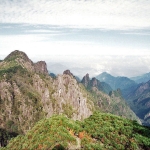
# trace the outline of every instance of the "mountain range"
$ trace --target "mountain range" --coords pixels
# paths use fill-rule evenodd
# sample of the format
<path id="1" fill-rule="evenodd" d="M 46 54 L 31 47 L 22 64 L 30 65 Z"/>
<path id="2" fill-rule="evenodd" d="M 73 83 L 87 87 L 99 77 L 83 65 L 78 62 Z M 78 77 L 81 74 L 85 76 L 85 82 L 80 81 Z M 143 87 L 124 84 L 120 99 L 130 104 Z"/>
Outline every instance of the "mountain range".
<path id="1" fill-rule="evenodd" d="M 104 79 L 104 74 L 107 75 L 107 80 L 109 76 L 110 78 L 109 83 L 103 80 L 99 80 L 98 77 L 90 79 L 89 74 L 86 74 L 81 81 L 76 77 L 68 70 L 63 71 L 63 74 L 56 75 L 52 73 L 50 75 L 47 69 L 47 65 L 44 61 L 40 61 L 36 63 L 32 62 L 25 53 L 18 50 L 16 50 L 11 53 L 3 60 L 0 63 L 0 112 L 1 116 L 0 118 L 1 146 L 6 146 L 11 137 L 16 136 L 19 134 L 27 134 L 29 130 L 33 128 L 36 123 L 42 119 L 51 117 L 55 115 L 62 115 L 75 121 L 77 120 L 81 122 L 93 115 L 96 110 L 100 113 L 109 113 L 126 118 L 131 120 L 135 120 L 140 123 L 140 120 L 130 108 L 127 103 L 122 97 L 122 89 L 132 88 L 133 85 L 137 87 L 138 84 L 130 79 L 123 77 L 116 78 L 106 73 L 102 74 Z M 91 140 L 98 140 L 94 135 L 89 135 L 88 131 L 85 131 Z M 115 79 L 115 83 L 112 88 L 110 84 L 114 82 L 110 81 Z M 130 98 L 130 103 L 134 96 L 128 95 Z M 149 118 L 147 111 L 147 116 L 145 119 Z M 147 85 L 147 90 L 148 92 L 149 85 Z M 86 145 L 82 144 L 82 148 Z M 118 84 L 120 86 L 117 88 Z M 78 140 L 79 137 L 75 139 Z"/>
<path id="2" fill-rule="evenodd" d="M 149 73 L 143 74 L 143 75 L 130 78 L 130 79 L 135 81 L 135 82 L 139 84 L 140 83 L 145 83 L 150 80 L 150 71 Z"/>
<path id="3" fill-rule="evenodd" d="M 150 88 L 150 73 L 147 73 L 143 75 L 136 77 L 130 78 L 130 79 L 126 77 L 115 77 L 105 72 L 95 77 L 98 79 L 100 79 L 100 81 L 104 81 L 112 87 L 114 88 L 112 89 L 119 88 L 121 89 L 121 92 L 124 98 L 130 106 L 130 107 L 142 121 L 144 125 L 150 125 Z"/>
<path id="4" fill-rule="evenodd" d="M 122 90 L 129 88 L 133 87 L 131 86 L 135 86 L 137 85 L 136 82 L 126 77 L 115 77 L 111 75 L 106 72 L 101 73 L 100 75 L 96 76 L 97 79 L 104 82 L 108 83 L 112 88 L 113 89 L 115 90 L 119 88 Z"/>

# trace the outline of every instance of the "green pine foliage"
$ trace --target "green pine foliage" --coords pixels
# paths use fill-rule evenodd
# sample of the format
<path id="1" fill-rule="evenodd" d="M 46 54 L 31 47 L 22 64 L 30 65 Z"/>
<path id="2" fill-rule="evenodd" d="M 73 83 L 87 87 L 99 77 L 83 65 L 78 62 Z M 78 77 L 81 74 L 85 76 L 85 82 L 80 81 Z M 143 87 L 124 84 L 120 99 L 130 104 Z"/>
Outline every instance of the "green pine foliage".
<path id="1" fill-rule="evenodd" d="M 68 144 L 76 144 L 76 140 L 74 136 L 69 133 L 71 133 L 70 131 L 74 132 L 78 132 L 79 130 L 79 125 L 74 122 L 75 121 L 70 120 L 62 115 L 63 116 L 54 116 L 49 119 L 43 119 L 37 123 L 36 124 L 32 129 L 31 131 L 30 131 L 24 136 L 19 135 L 17 138 L 13 139 L 9 142 L 9 144 L 6 149 L 10 149 L 13 150 L 18 149 L 16 150 L 29 149 L 44 149 L 42 150 L 48 149 L 52 149 L 57 146 L 60 147 L 68 147 Z"/>
<path id="2" fill-rule="evenodd" d="M 84 129 L 94 140 L 94 142 L 91 142 L 90 145 L 88 146 L 93 147 L 95 148 L 93 149 L 98 149 L 96 148 L 98 144 L 102 149 L 123 150 L 130 149 L 134 150 L 141 149 L 149 148 L 150 146 L 150 128 L 139 125 L 136 121 L 132 121 L 121 117 L 110 114 L 108 114 L 96 112 L 90 117 L 86 119 L 85 119 L 83 123 L 81 123 Z M 82 147 L 86 148 L 86 144 L 87 144 L 89 144 L 89 141 L 88 140 L 85 144 L 85 140 L 82 146 Z"/>
<path id="3" fill-rule="evenodd" d="M 53 149 L 71 149 L 71 145 L 79 145 L 80 149 L 93 150 L 132 150 L 144 150 L 150 148 L 150 128 L 139 125 L 136 121 L 132 121 L 121 117 L 110 114 L 96 112 L 92 115 L 86 119 L 82 122 L 78 121 L 74 121 L 70 119 L 63 115 L 55 115 L 48 119 L 43 119 L 36 124 L 24 137 L 20 135 L 10 141 L 7 147 L 1 149 L 4 150 L 9 150 L 7 149 L 16 150 L 20 150 L 25 149 L 23 150 L 34 149 L 38 150 Z"/>

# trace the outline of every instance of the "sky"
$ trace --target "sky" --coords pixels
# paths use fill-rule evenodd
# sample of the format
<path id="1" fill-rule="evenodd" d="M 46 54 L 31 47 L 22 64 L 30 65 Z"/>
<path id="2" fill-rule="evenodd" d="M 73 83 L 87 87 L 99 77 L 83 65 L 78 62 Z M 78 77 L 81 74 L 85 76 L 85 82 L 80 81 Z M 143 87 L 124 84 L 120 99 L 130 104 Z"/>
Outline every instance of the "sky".
<path id="1" fill-rule="evenodd" d="M 76 75 L 80 77 L 84 76 L 88 72 L 91 77 L 99 74 L 105 71 L 115 76 L 124 76 L 131 77 L 150 72 L 150 0 L 0 0 L 0 59 L 4 59 L 8 54 L 15 50 L 19 50 L 24 52 L 35 62 L 39 60 L 45 60 L 48 66 L 48 71 L 56 73 L 62 73 L 62 69 L 69 69 Z"/>

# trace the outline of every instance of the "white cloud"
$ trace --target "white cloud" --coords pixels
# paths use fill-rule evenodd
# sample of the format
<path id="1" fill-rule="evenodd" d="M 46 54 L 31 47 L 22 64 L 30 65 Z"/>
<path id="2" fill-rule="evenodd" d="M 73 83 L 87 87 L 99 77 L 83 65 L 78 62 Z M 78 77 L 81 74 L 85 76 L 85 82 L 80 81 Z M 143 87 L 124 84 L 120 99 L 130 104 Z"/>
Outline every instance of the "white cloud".
<path id="1" fill-rule="evenodd" d="M 80 56 L 61 56 L 61 55 L 54 58 L 52 57 L 54 56 L 49 56 L 49 58 L 47 61 L 47 62 L 51 61 L 51 63 L 48 63 L 48 68 L 51 72 L 51 69 L 50 64 L 54 64 L 59 62 L 60 64 L 64 65 L 69 69 L 70 69 L 73 74 L 76 75 L 77 75 L 82 78 L 86 73 L 90 73 L 90 77 L 93 77 L 98 75 L 103 72 L 107 72 L 115 76 L 124 76 L 131 77 L 140 75 L 146 73 L 150 72 L 150 65 L 149 67 L 150 61 L 150 55 L 146 56 L 146 55 L 139 56 L 141 55 L 134 56 L 136 55 L 127 56 L 109 55 L 109 56 L 104 55 Z M 57 71 L 59 72 L 59 68 Z M 59 73 L 62 73 L 62 69 L 61 72 Z"/>
<path id="2" fill-rule="evenodd" d="M 0 36 L 0 40 L 2 44 L 0 46 L 1 50 L 2 48 L 1 55 L 6 55 L 13 50 L 18 49 L 27 52 L 30 56 L 41 55 L 48 55 L 46 56 L 53 55 L 60 55 L 64 56 L 69 55 L 78 56 L 82 56 L 101 55 L 113 55 L 126 56 L 133 55 L 131 56 L 144 55 L 150 55 L 150 50 L 148 49 L 141 49 L 126 47 L 115 46 L 107 45 L 102 45 L 102 44 L 97 42 L 97 43 L 90 41 L 79 41 L 73 40 L 75 41 L 62 40 L 54 41 L 50 39 L 53 38 L 53 37 L 55 33 L 47 34 L 41 34 L 46 30 L 38 30 L 42 32 L 40 34 L 36 34 L 18 35 Z"/>
<path id="3" fill-rule="evenodd" d="M 70 0 L 57 0 L 59 1 L 53 0 L 49 1 L 45 0 L 26 0 L 14 1 L 6 0 L 4 1 L 0 0 L 0 22 L 7 23 L 5 22 L 18 23 L 36 23 L 41 24 L 62 25 L 84 27 L 93 27 L 109 29 L 118 29 L 141 28 L 150 27 L 150 16 L 149 18 L 150 10 L 150 1 L 144 0 L 134 1 L 136 0 L 117 0 L 113 1 L 107 0 L 106 1 L 100 0 L 87 1 L 83 0 L 78 1 Z"/>
<path id="4" fill-rule="evenodd" d="M 16 49 L 23 51 L 34 61 L 42 60 L 46 60 L 46 62 L 58 63 L 63 64 L 69 68 L 75 68 L 73 73 L 81 77 L 87 73 L 90 73 L 90 77 L 95 76 L 105 71 L 106 71 L 116 76 L 130 76 L 128 77 L 139 75 L 150 71 L 150 66 L 149 68 L 150 60 L 150 51 L 146 50 L 140 50 L 128 49 L 117 47 L 108 47 L 100 45 L 95 45 L 91 42 L 63 41 L 59 42 L 53 41 L 47 41 L 49 35 L 46 36 L 42 34 L 37 35 L 33 34 L 29 34 L 31 35 L 0 36 L 0 40 L 3 44 L 2 46 L 0 43 L 0 49 L 1 49 L 0 53 L 1 58 L 0 59 L 4 59 L 9 53 Z M 77 70 L 80 71 L 81 72 L 77 72 Z M 88 72 L 88 68 L 90 68 L 89 70 Z"/>
<path id="5" fill-rule="evenodd" d="M 83 70 L 82 73 L 87 73 L 87 68 L 94 68 L 90 70 L 91 77 L 104 71 L 108 71 L 114 75 L 119 75 L 132 76 L 141 74 L 150 71 L 150 59 L 149 40 L 149 30 L 137 30 L 125 31 L 123 37 L 119 32 L 119 34 L 108 29 L 113 29 L 120 30 L 148 28 L 150 27 L 150 1 L 146 0 L 137 0 L 139 1 L 131 0 L 77 0 L 37 0 L 0 0 L 0 23 L 3 23 L 3 34 L 0 35 L 0 59 L 2 59 L 12 51 L 18 49 L 25 52 L 31 59 L 51 61 L 64 63 L 73 68 L 80 68 L 77 70 Z M 108 33 L 98 32 L 96 29 L 93 33 L 86 30 L 77 32 L 78 28 L 102 28 Z M 8 23 L 28 23 L 26 24 L 21 24 L 21 27 L 16 25 L 14 29 L 10 27 L 14 26 Z M 68 30 L 68 27 L 74 27 L 74 31 Z M 140 35 L 146 35 L 145 36 L 142 41 Z M 35 28 L 30 26 L 29 24 L 34 24 Z M 5 23 L 9 24 L 5 27 Z M 101 37 L 97 35 L 101 33 Z M 131 37 L 127 35 L 131 33 Z M 57 28 L 57 24 L 60 28 Z M 58 36 L 62 34 L 65 35 Z M 46 24 L 46 26 L 42 25 Z"/>

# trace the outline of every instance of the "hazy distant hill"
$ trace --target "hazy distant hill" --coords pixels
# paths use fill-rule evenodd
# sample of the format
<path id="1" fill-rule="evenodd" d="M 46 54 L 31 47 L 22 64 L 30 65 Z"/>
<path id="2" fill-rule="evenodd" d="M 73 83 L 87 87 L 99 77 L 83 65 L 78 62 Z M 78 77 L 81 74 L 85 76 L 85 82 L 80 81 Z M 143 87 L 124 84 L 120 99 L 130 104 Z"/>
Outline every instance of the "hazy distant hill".
<path id="1" fill-rule="evenodd" d="M 132 80 L 133 80 L 137 83 L 145 83 L 150 80 L 150 72 L 145 74 L 144 74 L 140 76 L 129 78 Z"/>
<path id="2" fill-rule="evenodd" d="M 138 85 L 135 83 L 136 82 L 126 77 L 115 77 L 111 75 L 106 72 L 104 72 L 99 75 L 95 77 L 102 82 L 102 81 L 105 82 L 111 86 L 114 90 L 120 88 L 122 91 L 122 89 L 126 89 L 135 85 Z"/>
<path id="3" fill-rule="evenodd" d="M 49 74 L 52 78 L 56 78 L 56 75 L 53 73 L 49 73 Z"/>
<path id="4" fill-rule="evenodd" d="M 111 86 L 113 90 L 115 90 L 119 88 L 119 90 L 120 88 L 122 92 L 122 96 L 126 99 L 127 96 L 131 93 L 132 93 L 133 90 L 135 90 L 138 84 L 134 81 L 126 77 L 115 77 L 111 75 L 106 72 L 103 72 L 103 73 L 97 76 L 96 78 L 101 81 L 105 82 Z"/>
<path id="5" fill-rule="evenodd" d="M 130 106 L 135 113 L 136 113 L 138 117 L 144 121 L 144 124 L 146 124 L 150 125 L 150 81 L 147 81 L 149 82 L 139 84 L 137 88 L 129 95 L 127 100 L 129 101 Z"/>

